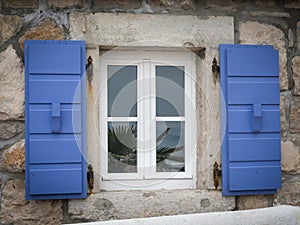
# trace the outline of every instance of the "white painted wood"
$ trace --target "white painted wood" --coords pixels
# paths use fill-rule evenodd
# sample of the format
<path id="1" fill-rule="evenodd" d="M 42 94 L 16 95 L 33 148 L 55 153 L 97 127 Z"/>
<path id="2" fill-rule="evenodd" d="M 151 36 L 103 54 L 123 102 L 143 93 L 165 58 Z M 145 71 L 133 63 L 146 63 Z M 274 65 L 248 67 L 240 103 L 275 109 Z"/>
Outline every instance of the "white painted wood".
<path id="1" fill-rule="evenodd" d="M 101 185 L 101 189 L 108 190 L 125 190 L 138 189 L 155 190 L 163 188 L 169 189 L 196 188 L 196 136 L 197 132 L 196 121 L 196 110 L 195 101 L 196 97 L 195 82 L 195 58 L 194 54 L 188 51 L 171 52 L 167 51 L 123 51 L 109 51 L 100 57 L 101 78 L 102 86 L 100 101 L 100 105 L 101 161 L 100 159 L 101 169 L 100 173 L 102 180 Z M 138 69 L 137 80 L 137 91 L 138 113 L 137 117 L 107 117 L 107 68 L 108 65 L 136 65 Z M 138 133 L 138 140 L 137 144 L 138 150 L 137 157 L 137 173 L 108 173 L 107 132 L 107 122 L 132 122 L 137 121 Z M 185 116 L 171 117 L 156 117 L 156 108 L 155 97 L 156 93 L 155 86 L 155 65 L 184 66 L 185 70 Z M 156 121 L 185 121 L 185 172 L 156 172 Z"/>

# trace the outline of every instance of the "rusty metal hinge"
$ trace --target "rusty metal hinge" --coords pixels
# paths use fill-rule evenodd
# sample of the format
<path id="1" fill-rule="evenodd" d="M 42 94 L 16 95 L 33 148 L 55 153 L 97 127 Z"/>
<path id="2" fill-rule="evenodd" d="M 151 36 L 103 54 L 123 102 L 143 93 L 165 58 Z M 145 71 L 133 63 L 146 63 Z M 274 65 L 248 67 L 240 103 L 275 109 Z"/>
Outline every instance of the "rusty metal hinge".
<path id="1" fill-rule="evenodd" d="M 86 65 L 86 71 L 87 79 L 89 82 L 90 83 L 91 83 L 93 76 L 93 60 L 90 55 L 87 60 L 88 62 Z"/>
<path id="2" fill-rule="evenodd" d="M 217 76 L 220 72 L 220 67 L 217 63 L 217 61 L 215 57 L 214 58 L 212 62 L 212 71 L 215 77 L 217 77 Z"/>
<path id="3" fill-rule="evenodd" d="M 219 169 L 219 166 L 217 162 L 215 162 L 213 166 L 213 177 L 215 189 L 217 190 L 219 183 L 219 178 L 223 177 L 222 176 L 222 171 L 223 170 Z"/>
<path id="4" fill-rule="evenodd" d="M 87 174 L 87 180 L 88 184 L 89 194 L 92 194 L 92 191 L 94 187 L 94 175 L 93 166 L 90 164 L 89 163 Z"/>

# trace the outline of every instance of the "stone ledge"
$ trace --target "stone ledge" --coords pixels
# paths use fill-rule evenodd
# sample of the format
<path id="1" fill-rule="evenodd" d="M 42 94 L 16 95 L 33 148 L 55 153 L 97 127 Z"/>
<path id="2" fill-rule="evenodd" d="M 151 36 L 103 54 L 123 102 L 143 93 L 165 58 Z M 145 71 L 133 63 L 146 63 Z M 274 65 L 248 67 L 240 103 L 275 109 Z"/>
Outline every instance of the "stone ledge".
<path id="1" fill-rule="evenodd" d="M 89 224 L 98 225 L 112 225 L 116 224 L 131 225 L 137 225 L 141 224 L 146 225 L 158 224 L 171 225 L 179 225 L 183 224 L 188 225 L 198 224 L 215 225 L 241 225 L 239 224 L 248 225 L 264 224 L 281 225 L 283 224 L 288 225 L 300 225 L 300 207 L 286 206 L 277 206 L 279 207 L 274 207 L 262 209 L 239 211 L 229 212 L 225 212 L 205 213 L 199 214 L 181 215 L 161 217 L 147 218 L 138 219 L 120 220 L 113 221 L 95 222 Z"/>
<path id="2" fill-rule="evenodd" d="M 101 192 L 90 196 L 84 200 L 69 200 L 69 213 L 71 220 L 76 221 L 80 220 L 89 221 L 119 219 L 134 218 L 160 216 L 197 213 L 201 212 L 222 211 L 229 211 L 234 209 L 235 205 L 235 197 L 223 197 L 220 191 L 182 190 L 173 190 L 171 191 L 161 190 L 159 191 L 127 191 Z"/>

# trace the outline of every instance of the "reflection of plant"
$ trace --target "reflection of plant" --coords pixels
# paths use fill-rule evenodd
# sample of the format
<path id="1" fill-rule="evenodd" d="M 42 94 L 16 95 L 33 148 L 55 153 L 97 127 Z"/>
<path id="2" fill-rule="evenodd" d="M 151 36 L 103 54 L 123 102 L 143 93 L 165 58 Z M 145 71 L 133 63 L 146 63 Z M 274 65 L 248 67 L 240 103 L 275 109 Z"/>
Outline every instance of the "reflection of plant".
<path id="1" fill-rule="evenodd" d="M 165 146 L 167 147 L 157 147 L 156 154 L 157 154 L 157 158 L 156 162 L 159 163 L 165 160 L 166 159 L 168 159 L 172 161 L 181 162 L 183 163 L 184 162 L 184 158 L 179 156 L 173 156 L 170 154 L 181 151 L 185 148 L 183 146 L 177 147 L 172 147 Z"/>
<path id="2" fill-rule="evenodd" d="M 108 149 L 112 156 L 117 159 L 129 165 L 136 165 L 136 149 L 137 145 L 136 132 L 134 125 L 128 126 L 121 126 L 121 125 L 116 127 L 112 127 L 108 129 Z"/>
<path id="3" fill-rule="evenodd" d="M 132 165 L 136 166 L 137 155 L 136 151 L 137 145 L 137 140 L 136 127 L 133 125 L 128 126 L 122 125 L 114 127 L 110 127 L 108 130 L 108 150 L 114 158 L 128 165 Z M 176 154 L 172 155 L 172 154 L 183 150 L 184 148 L 183 146 L 175 147 L 161 146 L 161 144 L 168 134 L 171 128 L 168 128 L 160 134 L 156 139 L 156 147 L 157 145 L 156 154 L 156 162 L 159 163 L 163 162 L 166 159 L 180 163 L 184 163 L 184 157 L 176 156 Z M 171 165 L 167 165 L 165 166 L 169 167 Z"/>

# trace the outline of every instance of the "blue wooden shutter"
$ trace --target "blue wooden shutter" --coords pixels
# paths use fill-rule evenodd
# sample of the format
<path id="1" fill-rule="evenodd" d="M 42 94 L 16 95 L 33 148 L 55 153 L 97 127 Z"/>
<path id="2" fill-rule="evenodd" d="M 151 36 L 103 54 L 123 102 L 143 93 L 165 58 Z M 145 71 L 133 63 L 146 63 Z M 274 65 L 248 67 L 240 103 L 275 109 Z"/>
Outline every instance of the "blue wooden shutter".
<path id="1" fill-rule="evenodd" d="M 85 42 L 81 41 L 25 41 L 25 120 L 26 132 L 25 136 L 26 142 L 26 199 L 54 199 L 77 198 L 86 198 L 87 192 L 85 150 L 86 146 L 85 119 Z"/>
<path id="2" fill-rule="evenodd" d="M 222 189 L 223 195 L 267 194 L 275 193 L 276 189 L 281 187 L 281 167 L 280 162 L 281 158 L 280 135 L 280 99 L 279 72 L 278 51 L 271 46 L 239 45 L 220 45 L 220 69 L 222 97 L 226 101 L 222 108 L 222 126 L 225 131 L 222 144 Z"/>

